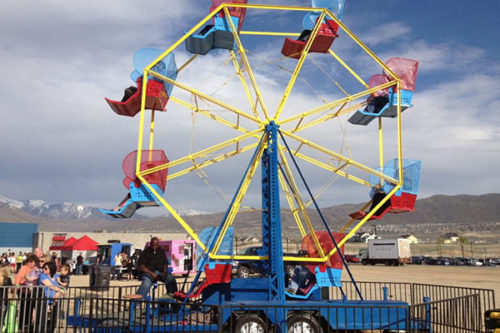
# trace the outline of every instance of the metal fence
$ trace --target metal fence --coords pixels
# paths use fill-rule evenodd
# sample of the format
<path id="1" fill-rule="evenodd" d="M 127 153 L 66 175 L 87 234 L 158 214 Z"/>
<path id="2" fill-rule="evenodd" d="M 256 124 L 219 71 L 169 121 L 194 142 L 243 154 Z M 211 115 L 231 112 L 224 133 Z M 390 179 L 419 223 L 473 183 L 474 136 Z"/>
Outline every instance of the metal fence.
<path id="1" fill-rule="evenodd" d="M 440 333 L 471 332 L 485 332 L 484 324 L 482 318 L 483 313 L 480 310 L 480 294 L 472 294 L 474 295 L 463 296 L 449 299 L 445 299 L 431 302 L 427 302 L 410 306 L 410 316 L 414 322 L 421 322 L 426 328 L 428 332 Z"/>
<path id="2" fill-rule="evenodd" d="M 160 285 L 154 290 L 152 301 L 126 300 L 123 296 L 135 293 L 137 286 L 120 286 L 98 289 L 79 287 L 69 288 L 64 296 L 56 301 L 44 298 L 43 287 L 0 287 L 0 332 L 131 332 L 170 331 L 174 326 L 176 331 L 190 332 L 195 331 L 223 331 L 232 332 L 242 325 L 242 316 L 236 314 L 243 311 L 236 306 L 205 306 L 198 302 L 189 304 L 179 312 L 176 304 L 163 302 L 158 297 L 165 294 L 164 286 Z M 495 308 L 494 290 L 407 283 L 356 282 L 366 300 L 399 300 L 407 303 L 411 306 L 385 306 L 381 303 L 375 306 L 336 305 L 308 306 L 294 306 L 292 313 L 302 314 L 302 320 L 311 325 L 321 325 L 324 333 L 329 332 L 359 331 L 368 332 L 398 331 L 405 332 L 432 332 L 442 333 L 455 332 L 484 332 L 483 314 L 485 310 Z M 244 310 L 251 316 L 257 314 L 268 328 L 276 330 L 276 321 L 282 308 L 278 306 L 265 306 L 259 305 L 257 309 Z M 343 282 L 342 292 L 337 288 L 329 288 L 329 299 L 360 299 L 353 284 L 349 282 Z"/>

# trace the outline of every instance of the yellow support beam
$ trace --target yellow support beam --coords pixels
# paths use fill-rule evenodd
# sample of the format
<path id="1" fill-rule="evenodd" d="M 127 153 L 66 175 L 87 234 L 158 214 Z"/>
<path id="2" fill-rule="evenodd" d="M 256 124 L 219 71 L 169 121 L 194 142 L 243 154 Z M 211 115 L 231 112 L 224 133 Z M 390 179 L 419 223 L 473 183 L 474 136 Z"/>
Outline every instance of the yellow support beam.
<path id="1" fill-rule="evenodd" d="M 356 219 L 352 218 L 339 230 L 339 232 L 344 233 L 346 232 L 348 228 L 352 225 L 355 220 L 356 222 Z M 366 211 L 367 208 L 371 205 L 372 201 L 370 201 L 362 207 L 361 211 Z"/>
<path id="2" fill-rule="evenodd" d="M 170 168 L 179 165 L 183 163 L 189 162 L 194 159 L 200 158 L 212 153 L 216 152 L 227 147 L 249 138 L 254 137 L 255 134 L 263 131 L 262 128 L 254 131 L 247 133 L 235 138 L 227 140 L 216 145 L 204 149 L 197 152 L 169 162 L 146 170 L 141 172 L 141 175 L 145 175 Z"/>
<path id="3" fill-rule="evenodd" d="M 369 85 L 364 82 L 364 80 L 347 65 L 335 52 L 330 49 L 329 52 L 335 59 L 355 77 L 365 88 L 370 89 Z"/>
<path id="4" fill-rule="evenodd" d="M 212 165 L 240 154 L 253 149 L 258 145 L 258 143 L 254 143 L 249 145 L 230 152 L 225 154 L 220 155 L 216 157 L 211 158 L 200 163 L 198 163 L 194 166 L 190 167 L 184 169 L 168 175 L 166 180 L 172 180 L 179 177 L 192 172 Z"/>
<path id="5" fill-rule="evenodd" d="M 287 149 L 279 144 L 278 154 L 279 153 L 284 169 L 289 180 L 295 197 L 296 201 L 303 216 L 305 220 L 310 233 L 317 250 L 320 257 L 324 257 L 325 255 L 317 237 L 316 233 L 308 214 L 305 206 L 302 199 L 297 185 L 285 155 L 282 151 Z M 307 236 L 304 233 L 303 237 Z"/>
<path id="6" fill-rule="evenodd" d="M 339 117 L 343 115 L 359 109 L 364 107 L 368 103 L 364 102 L 363 102 L 356 104 L 345 109 L 342 108 L 348 103 L 345 103 L 342 105 L 340 110 L 327 114 L 322 117 L 316 119 L 307 123 L 297 127 L 289 132 L 294 133 L 295 133 L 314 126 L 328 121 L 335 118 Z"/>
<path id="7" fill-rule="evenodd" d="M 204 24 L 218 12 L 222 7 L 222 5 L 216 9 L 209 14 L 196 25 L 186 33 L 166 50 L 148 65 L 145 69 L 143 75 L 142 87 L 141 96 L 141 108 L 139 126 L 138 142 L 137 147 L 137 152 L 136 173 L 139 173 L 140 169 L 140 164 L 142 153 L 143 142 L 144 128 L 144 119 L 146 96 L 146 92 L 148 77 L 150 70 L 183 42 L 191 35 L 199 29 Z"/>
<path id="8" fill-rule="evenodd" d="M 350 158 L 344 156 L 338 153 L 332 151 L 320 145 L 314 143 L 301 137 L 284 130 L 280 130 L 283 134 L 299 142 L 303 143 L 313 149 L 321 152 L 327 155 L 332 157 L 337 160 L 345 162 L 363 171 L 383 179 L 391 183 L 396 184 L 399 182 L 397 180 L 373 169 L 369 167 L 357 162 Z"/>
<path id="9" fill-rule="evenodd" d="M 281 186 L 284 193 L 289 206 L 293 217 L 299 229 L 299 231 L 302 237 L 305 237 L 306 233 L 300 217 L 299 211 L 300 209 L 295 206 L 294 202 L 294 198 L 291 192 L 291 190 L 288 186 L 286 182 L 282 172 L 279 169 L 278 178 Z"/>
<path id="10" fill-rule="evenodd" d="M 199 245 L 206 253 L 207 249 L 204 243 L 200 240 L 198 236 L 194 231 L 189 225 L 157 191 L 149 184 L 143 176 L 137 175 L 138 178 L 149 190 L 161 203 L 167 210 L 177 221 L 186 231 L 193 240 Z"/>
<path id="11" fill-rule="evenodd" d="M 259 118 L 258 111 L 257 113 L 256 103 L 253 102 L 253 98 L 252 97 L 246 81 L 243 75 L 242 76 L 242 71 L 240 66 L 236 58 L 236 56 L 233 50 L 230 51 L 231 58 L 237 74 L 239 78 L 249 102 L 250 105 L 254 115 L 257 118 Z"/>
<path id="12" fill-rule="evenodd" d="M 347 179 L 351 180 L 367 187 L 371 187 L 370 186 L 369 182 L 365 180 L 350 174 L 342 170 L 348 163 L 344 163 L 341 167 L 335 167 L 325 163 L 319 161 L 311 157 L 301 153 L 295 152 L 297 151 L 292 150 L 292 154 L 297 157 L 307 162 L 324 169 L 328 171 L 332 172 Z"/>
<path id="13" fill-rule="evenodd" d="M 322 21 L 325 15 L 325 12 L 322 12 L 316 23 L 314 28 L 304 48 L 290 79 L 275 113 L 273 119 L 278 120 L 281 114 L 291 92 L 295 84 L 297 78 L 303 65 L 307 55 L 318 32 Z"/>
<path id="14" fill-rule="evenodd" d="M 251 35 L 270 36 L 289 36 L 296 37 L 300 36 L 300 33 L 293 32 L 275 32 L 257 31 L 240 31 L 240 35 Z"/>
<path id="15" fill-rule="evenodd" d="M 246 174 L 228 214 L 226 220 L 218 237 L 215 243 L 215 245 L 212 251 L 209 255 L 212 257 L 216 255 L 221 245 L 228 228 L 232 225 L 241 205 L 242 201 L 253 178 L 257 170 L 262 155 L 266 145 L 266 141 L 264 137 L 261 142 L 257 152 L 251 162 L 251 165 Z"/>
<path id="16" fill-rule="evenodd" d="M 339 248 L 347 242 L 378 210 L 388 200 L 399 190 L 402 184 L 398 183 L 372 210 L 361 220 L 358 223 L 355 227 L 351 229 L 347 235 L 337 244 Z M 328 253 L 327 258 L 330 258 L 338 249 L 334 248 Z"/>
<path id="17" fill-rule="evenodd" d="M 237 123 L 234 123 L 227 120 L 214 114 L 208 110 L 201 109 L 197 106 L 185 101 L 181 100 L 178 98 L 171 96 L 169 100 L 195 112 L 201 114 L 206 117 L 210 119 L 214 120 L 228 127 L 239 131 L 243 133 L 250 133 L 250 131 Z M 255 136 L 256 138 L 260 138 L 256 135 Z"/>
<path id="18" fill-rule="evenodd" d="M 341 105 L 347 102 L 350 102 L 362 97 L 369 95 L 374 92 L 388 88 L 395 85 L 397 81 L 390 81 L 383 84 L 377 86 L 349 96 L 340 99 L 317 107 L 301 113 L 297 114 L 286 119 L 280 121 L 280 125 L 286 124 L 295 120 L 301 119 L 315 115 L 324 111 L 330 110 L 337 106 Z"/>
<path id="19" fill-rule="evenodd" d="M 383 174 L 384 167 L 384 163 L 383 146 L 383 134 L 382 121 L 382 117 L 378 117 L 378 129 L 379 149 L 379 164 L 380 170 Z"/>
<path id="20" fill-rule="evenodd" d="M 254 75 L 246 54 L 246 52 L 242 44 L 236 29 L 232 20 L 228 19 L 227 21 L 231 28 L 235 42 L 239 50 L 241 58 L 247 73 L 254 89 L 255 94 L 264 114 L 266 121 L 270 121 L 267 109 L 261 94 L 261 92 Z M 224 11 L 226 19 L 231 17 L 227 8 L 224 5 Z"/>
<path id="21" fill-rule="evenodd" d="M 253 116 L 242 111 L 237 108 L 230 105 L 201 92 L 186 85 L 171 79 L 160 74 L 155 72 L 151 72 L 150 74 L 160 79 L 178 87 L 183 90 L 187 91 L 197 96 L 202 99 L 206 100 L 227 110 L 237 114 L 255 122 L 261 125 L 265 125 L 260 119 Z"/>

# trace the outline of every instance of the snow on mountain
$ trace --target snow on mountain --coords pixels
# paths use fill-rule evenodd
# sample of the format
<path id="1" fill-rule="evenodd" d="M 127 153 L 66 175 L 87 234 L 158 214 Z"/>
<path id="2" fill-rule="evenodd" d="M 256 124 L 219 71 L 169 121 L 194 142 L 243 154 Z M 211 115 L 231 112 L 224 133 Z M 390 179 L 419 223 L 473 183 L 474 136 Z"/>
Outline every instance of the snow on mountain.
<path id="1" fill-rule="evenodd" d="M 20 201 L 11 199 L 4 196 L 0 195 L 0 203 L 6 204 L 11 208 L 16 208 L 36 216 L 44 217 L 61 220 L 74 220 L 72 219 L 83 220 L 92 218 L 105 219 L 114 219 L 102 213 L 96 208 L 70 202 L 54 203 L 49 203 L 42 200 L 28 200 Z M 206 214 L 210 212 L 200 211 L 179 207 L 176 212 L 182 216 L 193 216 Z M 135 214 L 133 218 L 145 218 L 142 211 Z"/>
<path id="2" fill-rule="evenodd" d="M 101 218 L 105 218 L 105 216 L 96 208 L 68 202 L 58 203 L 48 203 L 42 200 L 29 200 L 19 201 L 8 198 L 4 196 L 0 195 L 0 203 L 6 204 L 11 208 L 19 209 L 36 216 L 58 219 L 76 219 Z"/>
<path id="3" fill-rule="evenodd" d="M 0 195 L 0 203 L 2 203 L 7 204 L 10 208 L 14 208 L 21 209 L 24 205 L 24 203 L 19 201 L 8 198 L 4 196 Z"/>
<path id="4" fill-rule="evenodd" d="M 182 207 L 180 207 L 176 209 L 176 211 L 177 213 L 182 216 L 194 216 L 208 214 L 211 212 L 202 211 L 199 211 Z"/>

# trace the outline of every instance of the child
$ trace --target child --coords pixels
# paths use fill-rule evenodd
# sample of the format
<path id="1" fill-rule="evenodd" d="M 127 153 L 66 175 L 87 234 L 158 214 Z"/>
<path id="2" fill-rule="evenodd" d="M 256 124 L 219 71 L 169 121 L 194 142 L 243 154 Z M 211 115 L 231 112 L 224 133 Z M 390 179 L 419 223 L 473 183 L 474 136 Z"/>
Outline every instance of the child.
<path id="1" fill-rule="evenodd" d="M 8 286 L 12 286 L 12 281 L 10 277 L 10 267 L 7 265 L 0 267 L 0 322 L 2 326 L 7 327 L 8 323 L 7 322 L 7 314 L 9 311 L 9 297 L 12 296 L 15 298 L 15 295 L 9 295 L 9 288 L 5 288 Z"/>
<path id="2" fill-rule="evenodd" d="M 57 277 L 57 282 L 60 288 L 60 295 L 63 296 L 69 286 L 70 280 L 70 273 L 71 269 L 69 265 L 68 264 L 64 264 L 61 266 L 61 270 L 58 279 Z"/>

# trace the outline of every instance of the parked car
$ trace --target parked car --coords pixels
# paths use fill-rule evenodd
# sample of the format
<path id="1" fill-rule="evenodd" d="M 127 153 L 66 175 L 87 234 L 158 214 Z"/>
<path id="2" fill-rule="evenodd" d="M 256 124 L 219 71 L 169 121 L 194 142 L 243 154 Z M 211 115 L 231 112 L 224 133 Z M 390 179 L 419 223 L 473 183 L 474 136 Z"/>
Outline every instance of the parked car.
<path id="1" fill-rule="evenodd" d="M 253 274 L 262 274 L 265 262 L 266 261 L 260 260 L 244 260 L 240 261 L 236 260 L 233 263 L 233 271 L 237 271 L 236 272 L 237 277 L 242 278 L 247 278 Z M 249 247 L 241 250 L 237 252 L 237 255 L 254 256 L 263 256 L 264 254 L 262 247 Z M 299 261 L 295 262 L 293 261 L 286 261 L 285 264 L 285 274 L 292 275 L 296 265 L 301 263 Z M 283 256 L 298 256 L 303 257 L 306 255 L 302 250 L 297 253 L 284 253 Z"/>
<path id="2" fill-rule="evenodd" d="M 418 256 L 412 256 L 411 259 L 411 264 L 416 264 L 420 265 L 424 262 L 423 261 L 422 257 Z"/>
<path id="3" fill-rule="evenodd" d="M 424 259 L 424 263 L 428 265 L 437 265 L 437 259 L 432 257 L 427 257 Z"/>
<path id="4" fill-rule="evenodd" d="M 246 260 L 242 261 L 234 260 L 233 263 L 233 269 L 236 270 L 236 275 L 240 278 L 248 278 L 252 274 L 261 273 L 263 268 L 264 262 L 261 260 Z M 248 247 L 237 252 L 236 255 L 254 256 L 258 256 L 263 254 L 262 247 Z"/>
<path id="5" fill-rule="evenodd" d="M 358 256 L 354 254 L 355 255 L 348 254 L 346 254 L 344 255 L 346 262 L 351 263 L 359 263 L 359 261 L 360 261 Z"/>

